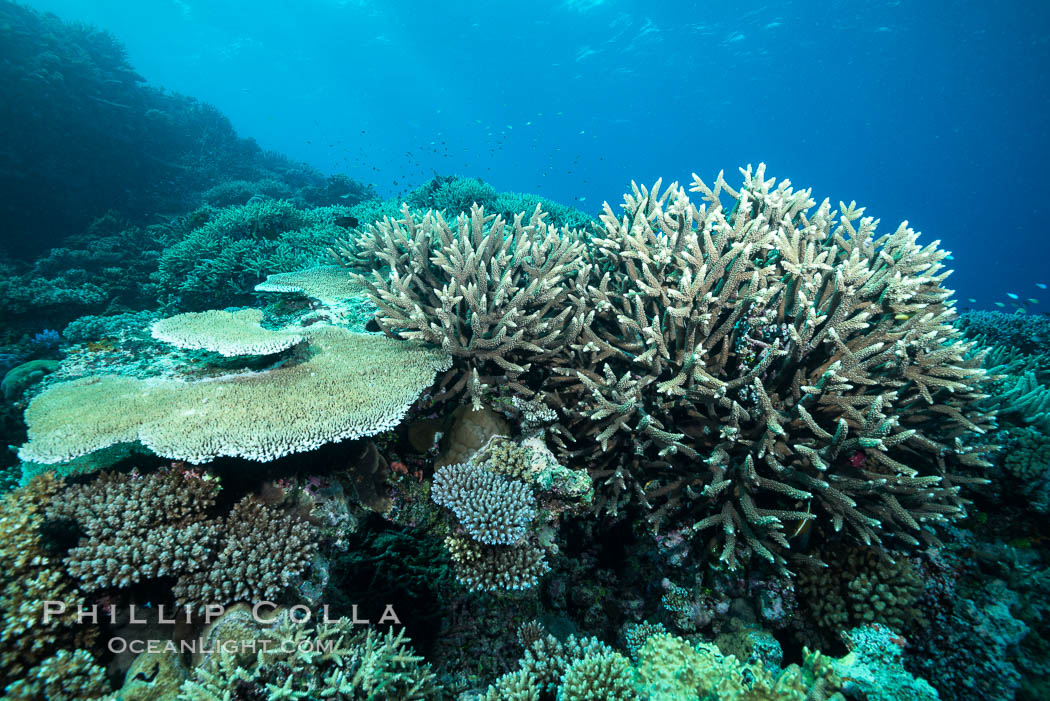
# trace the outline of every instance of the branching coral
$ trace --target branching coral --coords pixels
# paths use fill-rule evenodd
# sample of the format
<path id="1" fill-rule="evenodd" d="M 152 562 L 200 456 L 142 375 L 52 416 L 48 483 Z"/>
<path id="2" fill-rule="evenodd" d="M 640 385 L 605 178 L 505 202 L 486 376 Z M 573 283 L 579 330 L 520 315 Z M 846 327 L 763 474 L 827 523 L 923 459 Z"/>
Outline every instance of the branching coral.
<path id="1" fill-rule="evenodd" d="M 535 515 L 535 499 L 525 483 L 503 477 L 483 467 L 469 463 L 445 466 L 436 472 L 432 486 L 432 497 L 435 502 L 453 511 L 458 521 L 476 541 L 491 545 L 511 545 L 520 540 Z"/>
<path id="2" fill-rule="evenodd" d="M 306 568 L 317 549 L 316 534 L 312 527 L 294 515 L 267 506 L 247 496 L 237 503 L 226 518 L 221 546 L 207 567 L 181 577 L 174 588 L 174 593 L 180 605 L 191 604 L 200 608 L 206 605 L 243 601 L 255 602 L 275 600 Z"/>
<path id="3" fill-rule="evenodd" d="M 78 545 L 70 549 L 65 560 L 69 573 L 78 579 L 83 589 L 125 588 L 139 582 L 165 576 L 175 577 L 174 594 L 178 604 L 199 608 L 211 604 L 221 605 L 232 602 L 274 600 L 305 570 L 317 548 L 317 535 L 313 528 L 296 516 L 261 503 L 249 496 L 240 500 L 223 519 L 208 514 L 220 486 L 211 474 L 173 468 L 147 474 L 104 473 L 92 482 L 71 486 L 56 496 L 46 514 L 49 519 L 71 519 L 84 535 Z"/>
<path id="4" fill-rule="evenodd" d="M 483 701 L 539 701 L 547 699 L 721 699 L 741 701 L 842 701 L 843 697 L 838 691 L 842 682 L 831 666 L 831 661 L 818 653 L 805 651 L 803 665 L 792 665 L 774 674 L 759 665 L 743 664 L 731 655 L 723 655 L 716 646 L 705 643 L 692 644 L 681 638 L 664 633 L 654 633 L 638 648 L 634 663 L 596 639 L 571 636 L 563 643 L 548 634 L 534 643 L 526 650 L 518 669 L 500 678 L 487 691 Z"/>
<path id="5" fill-rule="evenodd" d="M 27 669 L 62 648 L 87 647 L 97 631 L 77 625 L 75 612 L 84 602 L 72 579 L 63 572 L 57 557 L 48 552 L 44 545 L 41 529 L 45 522 L 44 512 L 62 485 L 49 474 L 36 476 L 28 485 L 4 495 L 0 503 L 0 610 L 3 614 L 0 629 L 2 648 L 0 655 L 0 681 L 23 676 Z M 64 606 L 65 614 L 45 616 L 45 602 L 58 602 Z"/>
<path id="6" fill-rule="evenodd" d="M 245 662 L 232 653 L 221 650 L 212 654 L 193 670 L 191 678 L 185 682 L 178 698 L 188 701 L 231 698 L 233 694 L 272 701 L 295 698 L 321 698 L 339 700 L 394 698 L 407 701 L 434 697 L 438 690 L 433 673 L 412 650 L 404 630 L 379 633 L 372 629 L 356 630 L 348 619 L 319 623 L 315 626 L 293 621 L 287 613 L 282 613 L 272 628 L 265 629 L 257 623 L 251 631 L 252 618 L 245 619 L 254 649 L 261 650 Z"/>
<path id="7" fill-rule="evenodd" d="M 84 701 L 107 698 L 111 690 L 103 667 L 99 666 L 87 651 L 80 649 L 73 651 L 62 649 L 29 671 L 25 677 L 8 686 L 3 698 L 8 701 L 36 701 L 40 699 L 51 701 Z"/>
<path id="8" fill-rule="evenodd" d="M 355 273 L 355 279 L 367 286 L 379 310 L 377 321 L 387 334 L 437 344 L 456 359 L 456 375 L 447 391 L 454 394 L 468 388 L 476 408 L 480 408 L 482 388 L 498 373 L 526 393 L 515 381 L 533 365 L 544 362 L 577 338 L 587 320 L 581 302 L 573 296 L 574 281 L 588 273 L 582 257 L 584 246 L 574 233 L 547 225 L 539 206 L 527 220 L 519 214 L 509 226 L 500 215 L 486 215 L 480 207 L 448 223 L 439 211 L 414 214 L 405 206 L 400 220 L 386 219 L 373 225 L 353 245 L 389 268 L 389 275 L 377 270 L 369 278 Z M 333 253 L 350 266 L 355 259 L 344 245 Z"/>
<path id="9" fill-rule="evenodd" d="M 733 568 L 753 553 L 785 570 L 790 537 L 813 520 L 873 545 L 891 537 L 909 544 L 935 541 L 930 526 L 957 518 L 965 504 L 959 485 L 981 481 L 962 474 L 987 464 L 971 438 L 990 427 L 990 419 L 974 406 L 985 373 L 950 323 L 954 315 L 937 242 L 921 246 L 906 222 L 888 235 L 876 236 L 876 222 L 852 203 L 835 215 L 827 199 L 814 212 L 810 192 L 768 179 L 762 166 L 744 171 L 744 187 L 734 191 L 720 174 L 712 189 L 696 177 L 692 187 L 706 202 L 698 208 L 680 186 L 633 189 L 619 218 L 608 205 L 601 218 L 606 232 L 593 241 L 595 277 L 583 295 L 594 303 L 595 315 L 569 353 L 557 357 L 559 377 L 551 384 L 575 442 L 565 446 L 566 456 L 588 462 L 604 493 L 603 506 L 613 512 L 629 497 L 639 501 L 656 527 L 685 527 L 689 533 L 712 534 L 708 545 L 720 563 Z"/>
<path id="10" fill-rule="evenodd" d="M 806 620 L 834 634 L 835 638 L 843 631 L 853 626 L 875 623 L 883 624 L 899 632 L 924 622 L 917 602 L 923 590 L 922 581 L 912 562 L 904 558 L 891 559 L 887 554 L 876 550 L 850 547 L 828 554 L 817 554 L 824 562 L 833 563 L 834 567 L 807 567 L 800 570 L 798 581 L 799 598 L 807 613 Z"/>
<path id="11" fill-rule="evenodd" d="M 143 580 L 164 576 L 179 576 L 197 571 L 206 566 L 219 531 L 214 522 L 207 519 L 207 512 L 219 490 L 218 481 L 193 473 L 170 469 L 144 475 L 137 474 L 103 473 L 92 482 L 70 486 L 55 497 L 47 511 L 48 519 L 72 519 L 84 535 L 80 543 L 69 551 L 65 560 L 69 573 L 78 579 L 83 588 L 90 591 L 110 587 L 126 587 Z"/>

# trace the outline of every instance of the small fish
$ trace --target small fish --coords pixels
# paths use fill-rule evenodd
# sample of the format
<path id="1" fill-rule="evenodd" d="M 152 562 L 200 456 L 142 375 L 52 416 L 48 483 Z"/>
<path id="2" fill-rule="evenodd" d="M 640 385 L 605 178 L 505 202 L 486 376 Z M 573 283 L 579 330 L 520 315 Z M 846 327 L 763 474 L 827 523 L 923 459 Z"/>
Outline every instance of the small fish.
<path id="1" fill-rule="evenodd" d="M 913 314 L 903 313 L 899 313 L 894 316 L 895 321 L 896 320 L 907 320 L 911 318 Z"/>
<path id="2" fill-rule="evenodd" d="M 1038 287 L 1041 289 L 1047 289 L 1047 284 L 1043 283 L 1035 283 L 1037 287 Z"/>
<path id="3" fill-rule="evenodd" d="M 1001 302 L 995 302 L 996 307 L 1005 308 L 1005 304 Z"/>
<path id="4" fill-rule="evenodd" d="M 335 218 L 334 222 L 337 226 L 348 229 L 353 228 L 358 226 L 359 220 L 355 217 L 348 215 L 340 216 Z"/>
<path id="5" fill-rule="evenodd" d="M 1007 296 L 1012 299 L 1015 300 L 1019 299 L 1019 295 L 1012 293 L 1007 293 Z"/>
<path id="6" fill-rule="evenodd" d="M 1026 300 L 1029 303 L 1034 304 L 1038 304 L 1039 302 L 1040 301 L 1034 298 L 1030 298 Z"/>
<path id="7" fill-rule="evenodd" d="M 968 300 L 966 300 L 970 303 L 976 303 L 977 300 L 974 298 L 968 298 Z"/>
<path id="8" fill-rule="evenodd" d="M 954 256 L 950 254 L 949 254 L 945 256 L 946 260 L 954 260 Z"/>

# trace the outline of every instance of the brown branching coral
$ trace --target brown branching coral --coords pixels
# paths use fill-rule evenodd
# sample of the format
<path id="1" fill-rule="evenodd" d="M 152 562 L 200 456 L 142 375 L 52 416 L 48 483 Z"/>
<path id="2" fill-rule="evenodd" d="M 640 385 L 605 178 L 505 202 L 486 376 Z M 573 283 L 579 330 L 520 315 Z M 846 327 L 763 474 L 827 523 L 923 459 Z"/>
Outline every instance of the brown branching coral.
<path id="1" fill-rule="evenodd" d="M 77 625 L 75 612 L 84 602 L 72 579 L 63 572 L 59 558 L 47 551 L 41 534 L 45 509 L 62 485 L 50 472 L 36 477 L 27 485 L 5 495 L 0 502 L 0 609 L 2 620 L 0 627 L 0 684 L 25 674 L 27 669 L 60 650 L 90 645 L 97 633 L 92 627 Z M 45 601 L 63 605 L 65 613 L 58 615 L 45 615 Z"/>
<path id="2" fill-rule="evenodd" d="M 545 224 L 544 213 L 538 206 L 531 216 L 517 215 L 511 223 L 476 206 L 450 223 L 438 211 L 415 215 L 405 206 L 400 220 L 386 219 L 371 226 L 352 248 L 390 268 L 388 273 L 378 270 L 368 277 L 354 273 L 354 279 L 367 287 L 379 310 L 376 321 L 388 335 L 437 344 L 455 359 L 448 393 L 458 393 L 468 388 L 476 409 L 480 407 L 480 390 L 496 376 L 505 376 L 520 392 L 531 394 L 515 381 L 535 363 L 543 362 L 576 340 L 587 321 L 583 302 L 574 296 L 575 281 L 588 276 L 583 244 L 575 233 Z M 350 266 L 356 259 L 348 243 L 332 251 L 337 259 Z"/>
<path id="3" fill-rule="evenodd" d="M 89 591 L 112 587 L 126 587 L 144 580 L 168 575 L 179 576 L 205 567 L 218 536 L 217 524 L 206 516 L 219 490 L 218 482 L 195 473 L 172 468 L 144 475 L 136 473 L 103 473 L 93 482 L 70 486 L 56 496 L 47 511 L 48 519 L 68 518 L 75 522 L 84 535 L 79 544 L 68 551 L 65 561 L 69 573 L 79 579 L 81 587 Z"/>
<path id="4" fill-rule="evenodd" d="M 767 180 L 762 166 L 744 171 L 744 187 L 734 191 L 720 174 L 712 189 L 695 177 L 691 190 L 705 201 L 698 207 L 676 183 L 665 190 L 634 187 L 619 218 L 607 204 L 601 219 L 606 232 L 594 240 L 594 275 L 584 295 L 594 306 L 594 316 L 570 351 L 560 355 L 548 398 L 558 403 L 574 441 L 563 446 L 568 457 L 587 460 L 611 510 L 630 497 L 641 503 L 655 526 L 710 536 L 709 548 L 730 569 L 754 553 L 785 570 L 790 537 L 814 520 L 873 545 L 890 536 L 909 544 L 935 540 L 929 525 L 956 518 L 965 504 L 959 485 L 980 480 L 959 474 L 984 465 L 983 448 L 967 441 L 989 428 L 989 418 L 973 407 L 984 372 L 950 323 L 954 316 L 937 241 L 921 247 L 906 222 L 888 235 L 876 235 L 876 222 L 852 203 L 835 214 L 827 200 L 815 209 L 809 190 L 794 191 L 788 181 Z"/>
<path id="5" fill-rule="evenodd" d="M 71 486 L 55 496 L 46 516 L 51 519 L 70 518 L 84 534 L 78 545 L 70 549 L 65 560 L 67 571 L 88 591 L 109 588 L 124 588 L 145 580 L 168 576 L 177 578 L 173 591 L 178 604 L 200 609 L 209 604 L 222 605 L 237 601 L 274 600 L 309 564 L 317 548 L 317 532 L 308 524 L 289 512 L 263 504 L 249 495 L 239 500 L 223 519 L 209 514 L 220 486 L 211 474 L 191 470 L 172 468 L 148 474 L 104 473 L 91 483 Z"/>
<path id="6" fill-rule="evenodd" d="M 308 565 L 317 549 L 317 535 L 311 526 L 294 515 L 266 506 L 249 496 L 239 501 L 229 513 L 223 531 L 225 539 L 207 568 L 180 578 L 173 590 L 180 604 L 191 604 L 201 608 L 210 604 L 225 604 L 237 601 L 272 601 L 299 576 Z"/>

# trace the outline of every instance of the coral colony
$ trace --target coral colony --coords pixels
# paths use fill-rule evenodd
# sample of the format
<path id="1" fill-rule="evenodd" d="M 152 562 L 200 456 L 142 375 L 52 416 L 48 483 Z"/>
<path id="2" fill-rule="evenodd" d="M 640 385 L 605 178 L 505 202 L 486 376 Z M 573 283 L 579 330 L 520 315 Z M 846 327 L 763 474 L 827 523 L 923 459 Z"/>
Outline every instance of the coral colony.
<path id="1" fill-rule="evenodd" d="M 744 701 L 1046 699 L 1050 588 L 1045 521 L 1050 505 L 1050 321 L 1037 315 L 960 311 L 945 284 L 947 252 L 906 225 L 884 227 L 854 202 L 835 204 L 755 166 L 682 184 L 632 185 L 619 204 L 605 204 L 598 218 L 535 196 L 501 192 L 476 179 L 438 177 L 397 201 L 244 144 L 221 119 L 121 78 L 124 59 L 105 40 L 24 9 L 7 13 L 71 44 L 94 41 L 100 94 L 163 111 L 188 129 L 204 118 L 227 176 L 172 179 L 179 201 L 141 200 L 169 217 L 130 222 L 113 213 L 89 225 L 90 242 L 53 250 L 29 269 L 3 269 L 3 422 L 9 454 L 0 499 L 0 681 L 6 698 L 139 700 L 434 699 L 485 701 L 620 699 Z M 74 58 L 41 39 L 58 62 Z"/>

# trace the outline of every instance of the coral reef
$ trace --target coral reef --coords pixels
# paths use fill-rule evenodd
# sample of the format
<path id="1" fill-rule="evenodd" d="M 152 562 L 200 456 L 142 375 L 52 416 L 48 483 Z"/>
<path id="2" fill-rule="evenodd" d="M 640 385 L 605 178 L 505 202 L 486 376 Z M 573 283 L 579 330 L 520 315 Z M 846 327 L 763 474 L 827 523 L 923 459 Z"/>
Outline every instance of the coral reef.
<path id="1" fill-rule="evenodd" d="M 456 374 L 445 394 L 468 390 L 476 409 L 480 409 L 482 387 L 499 379 L 513 387 L 517 379 L 534 364 L 544 363 L 578 336 L 586 320 L 579 304 L 571 294 L 573 279 L 587 274 L 582 262 L 583 246 L 576 235 L 544 223 L 544 212 L 538 207 L 527 220 L 517 214 L 510 226 L 499 215 L 486 215 L 480 207 L 448 223 L 439 211 L 415 214 L 405 205 L 401 219 L 377 222 L 353 243 L 358 250 L 390 267 L 389 275 L 376 271 L 370 276 L 354 273 L 354 279 L 367 287 L 379 311 L 376 320 L 388 335 L 435 344 L 454 357 Z M 335 252 L 347 266 L 354 263 L 345 246 Z"/>
<path id="2" fill-rule="evenodd" d="M 846 548 L 836 552 L 816 554 L 820 559 L 834 566 L 820 568 L 808 567 L 801 568 L 797 581 L 798 596 L 809 623 L 832 632 L 836 635 L 854 626 L 876 623 L 885 625 L 898 632 L 922 622 L 922 616 L 916 605 L 924 587 L 919 572 L 908 559 L 901 557 L 894 559 L 888 554 L 877 550 L 858 548 Z"/>
<path id="3" fill-rule="evenodd" d="M 52 360 L 33 360 L 15 366 L 4 375 L 0 385 L 4 398 L 9 400 L 21 397 L 30 386 L 39 382 L 46 375 L 58 369 L 60 362 Z"/>
<path id="4" fill-rule="evenodd" d="M 3 614 L 0 640 L 3 644 L 0 654 L 0 679 L 6 682 L 24 675 L 27 670 L 58 651 L 89 647 L 97 631 L 78 625 L 74 611 L 85 602 L 73 580 L 63 572 L 58 558 L 47 549 L 42 533 L 45 511 L 63 484 L 48 474 L 36 477 L 27 485 L 0 497 L 0 610 Z M 56 615 L 45 615 L 45 603 L 49 601 L 64 606 L 64 612 Z"/>
<path id="5" fill-rule="evenodd" d="M 562 699 L 737 699 L 741 701 L 759 699 L 844 700 L 838 690 L 843 683 L 832 669 L 832 662 L 818 653 L 806 652 L 803 664 L 790 666 L 774 675 L 763 668 L 740 663 L 732 656 L 724 656 L 715 646 L 704 643 L 693 645 L 681 638 L 664 633 L 654 633 L 639 647 L 633 662 L 596 639 L 569 637 L 564 643 L 549 635 L 534 642 L 525 652 L 518 669 L 501 677 L 487 691 L 483 701 Z"/>
<path id="6" fill-rule="evenodd" d="M 257 698 L 272 701 L 290 698 L 323 698 L 337 700 L 392 698 L 410 700 L 432 698 L 437 689 L 433 673 L 412 650 L 404 630 L 379 633 L 371 629 L 360 631 L 346 618 L 311 624 L 294 621 L 286 611 L 268 629 L 258 625 L 252 630 L 250 617 L 244 624 L 244 633 L 259 651 L 244 664 L 235 654 L 221 649 L 209 656 L 192 670 L 178 697 L 182 701 L 231 698 L 235 692 L 244 698 Z"/>
<path id="7" fill-rule="evenodd" d="M 265 506 L 251 497 L 245 497 L 232 508 L 220 530 L 222 542 L 207 566 L 180 577 L 173 590 L 179 605 L 195 605 L 199 610 L 207 605 L 221 605 L 238 601 L 256 602 L 277 600 L 282 592 L 296 581 L 309 564 L 317 548 L 315 530 L 296 516 Z"/>
<path id="8" fill-rule="evenodd" d="M 753 554 L 785 570 L 792 536 L 815 525 L 849 533 L 864 544 L 937 542 L 930 526 L 959 517 L 967 503 L 959 487 L 982 482 L 968 473 L 986 466 L 986 447 L 968 440 L 990 429 L 990 417 L 975 407 L 984 372 L 950 323 L 953 314 L 936 243 L 921 247 L 905 223 L 889 235 L 876 236 L 874 220 L 853 204 L 841 206 L 837 217 L 826 199 L 814 212 L 810 193 L 766 178 L 763 166 L 744 171 L 744 187 L 734 191 L 720 175 L 712 189 L 695 177 L 691 190 L 701 193 L 706 204 L 697 208 L 680 186 L 637 188 L 625 197 L 622 217 L 607 206 L 602 218 L 605 234 L 593 240 L 596 277 L 585 290 L 596 311 L 569 355 L 556 358 L 562 376 L 555 393 L 574 442 L 566 445 L 566 459 L 585 460 L 602 489 L 601 507 L 615 513 L 627 498 L 640 502 L 653 526 L 709 536 L 708 548 L 720 564 L 733 568 Z"/>
<path id="9" fill-rule="evenodd" d="M 458 521 L 475 541 L 490 545 L 512 545 L 521 539 L 535 515 L 534 499 L 531 491 L 523 482 L 505 478 L 481 466 L 466 463 L 446 466 L 436 472 L 431 489 L 432 498 L 438 504 L 451 510 Z"/>
<path id="10" fill-rule="evenodd" d="M 129 587 L 136 583 L 165 576 L 177 578 L 172 592 L 178 604 L 196 609 L 233 602 L 273 600 L 298 579 L 317 549 L 316 531 L 297 516 L 263 504 L 249 495 L 238 501 L 222 520 L 210 516 L 220 486 L 213 475 L 192 470 L 169 468 L 145 475 L 137 473 L 103 473 L 90 483 L 70 486 L 53 498 L 46 514 L 48 519 L 67 519 L 75 523 L 83 537 L 65 556 L 66 569 L 86 591 Z"/>
<path id="11" fill-rule="evenodd" d="M 224 454 L 264 461 L 331 442 L 371 435 L 396 426 L 420 393 L 432 383 L 436 372 L 448 368 L 448 357 L 440 352 L 377 336 L 358 334 L 333 327 L 319 326 L 303 331 L 309 342 L 306 356 L 265 371 L 194 382 L 142 380 L 114 375 L 100 375 L 55 385 L 32 400 L 26 412 L 29 440 L 19 452 L 23 460 L 48 464 L 65 461 L 114 444 L 139 441 L 157 455 L 198 464 Z"/>
<path id="12" fill-rule="evenodd" d="M 902 655 L 905 641 L 884 626 L 872 625 L 847 631 L 844 635 L 851 652 L 845 657 L 832 662 L 832 667 L 843 681 L 843 689 L 846 693 L 871 701 L 935 701 L 940 698 L 936 690 L 925 680 L 916 678 L 902 667 Z"/>
<path id="13" fill-rule="evenodd" d="M 198 313 L 185 313 L 159 320 L 152 325 L 151 332 L 154 338 L 184 349 L 202 349 L 212 351 L 227 357 L 247 355 L 270 355 L 279 353 L 303 342 L 305 338 L 302 334 L 289 330 L 276 331 L 259 326 L 264 316 L 260 310 L 244 309 L 233 312 L 212 310 Z"/>
<path id="14" fill-rule="evenodd" d="M 103 473 L 90 483 L 72 485 L 55 496 L 46 513 L 47 519 L 70 519 L 84 535 L 77 546 L 69 550 L 65 559 L 68 572 L 79 580 L 81 587 L 88 591 L 112 587 L 127 587 L 134 583 L 161 576 L 181 576 L 204 568 L 219 534 L 215 524 L 207 519 L 207 513 L 219 491 L 219 484 L 211 475 L 173 469 L 143 475 L 136 473 Z"/>
<path id="15" fill-rule="evenodd" d="M 84 701 L 107 698 L 112 689 L 105 675 L 105 669 L 97 664 L 92 656 L 87 651 L 79 649 L 74 651 L 60 650 L 27 672 L 24 678 L 9 685 L 5 690 L 4 699 L 11 701 L 38 701 L 43 698 L 49 701 Z"/>
<path id="16" fill-rule="evenodd" d="M 340 266 L 320 266 L 298 271 L 274 274 L 267 277 L 265 281 L 255 286 L 255 291 L 260 292 L 284 294 L 297 294 L 316 299 L 325 304 L 332 304 L 348 298 L 358 296 L 364 293 L 364 288 L 354 282 L 347 271 Z"/>

